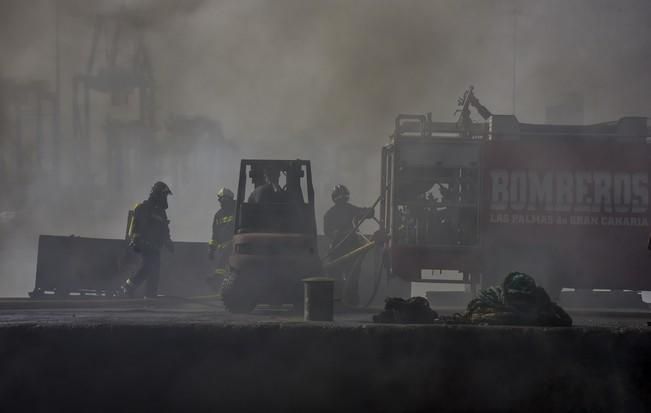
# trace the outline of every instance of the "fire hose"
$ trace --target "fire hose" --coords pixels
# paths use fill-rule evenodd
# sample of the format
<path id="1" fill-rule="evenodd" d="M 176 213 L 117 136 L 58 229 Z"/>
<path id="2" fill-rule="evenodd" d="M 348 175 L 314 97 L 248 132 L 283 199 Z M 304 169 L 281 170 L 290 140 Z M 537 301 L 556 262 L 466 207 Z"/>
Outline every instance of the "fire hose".
<path id="1" fill-rule="evenodd" d="M 355 258 L 373 248 L 378 243 L 375 241 L 371 241 L 362 246 L 355 249 L 347 253 L 342 256 L 335 259 L 324 264 L 324 269 L 327 270 L 349 261 Z"/>
<path id="2" fill-rule="evenodd" d="M 337 258 L 324 264 L 324 270 L 327 270 L 343 263 L 347 262 L 360 256 L 375 246 L 384 245 L 384 239 L 378 240 L 376 235 L 376 239 Z M 379 264 L 375 269 L 375 279 L 372 293 L 364 308 L 368 308 L 375 298 L 377 294 L 381 280 L 382 272 L 386 267 L 386 251 L 383 250 Z M 331 256 L 333 252 L 337 250 L 346 240 L 356 233 L 363 222 L 370 217 L 366 216 L 357 222 L 354 226 L 337 244 L 333 246 L 323 260 L 328 260 Z M 369 209 L 374 210 L 377 205 L 385 196 L 383 192 L 375 201 Z M 388 189 L 390 185 L 390 181 L 384 189 Z"/>
<path id="3" fill-rule="evenodd" d="M 382 247 L 384 243 L 384 240 L 373 240 L 360 247 L 357 248 L 329 262 L 325 263 L 323 267 L 326 271 L 337 266 L 351 261 L 361 256 L 374 247 Z M 385 270 L 387 262 L 386 258 L 387 256 L 386 251 L 382 248 L 379 264 L 376 264 L 374 270 L 374 280 L 373 289 L 371 295 L 363 307 L 368 308 L 374 300 L 378 292 L 383 270 Z"/>

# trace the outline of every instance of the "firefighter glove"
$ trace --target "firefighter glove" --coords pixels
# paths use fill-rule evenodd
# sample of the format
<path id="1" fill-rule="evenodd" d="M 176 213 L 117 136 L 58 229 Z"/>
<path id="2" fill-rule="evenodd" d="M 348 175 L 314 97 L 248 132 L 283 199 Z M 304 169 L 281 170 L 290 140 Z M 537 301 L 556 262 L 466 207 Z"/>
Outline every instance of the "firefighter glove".
<path id="1" fill-rule="evenodd" d="M 129 245 L 133 250 L 134 252 L 139 253 L 142 251 L 142 243 L 140 238 L 136 233 L 130 240 Z"/>

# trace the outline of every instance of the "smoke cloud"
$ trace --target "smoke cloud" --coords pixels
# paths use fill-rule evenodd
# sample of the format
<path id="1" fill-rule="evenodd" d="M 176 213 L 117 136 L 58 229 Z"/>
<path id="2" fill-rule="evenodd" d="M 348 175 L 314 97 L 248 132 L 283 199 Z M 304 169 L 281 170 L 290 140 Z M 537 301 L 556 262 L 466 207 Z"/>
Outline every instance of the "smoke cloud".
<path id="1" fill-rule="evenodd" d="M 27 172 L 19 179 L 7 172 L 2 210 L 17 212 L 19 218 L 6 218 L 0 236 L 0 295 L 26 293 L 33 285 L 37 233 L 74 234 L 99 237 L 122 237 L 127 209 L 145 197 L 154 179 L 170 180 L 174 194 L 170 208 L 173 236 L 179 240 L 207 240 L 209 220 L 217 207 L 214 195 L 219 186 L 235 187 L 239 157 L 302 158 L 312 159 L 318 200 L 317 221 L 330 205 L 329 190 L 337 183 L 345 183 L 351 190 L 353 203 L 370 205 L 379 193 L 379 157 L 398 113 L 432 113 L 435 119 L 452 121 L 457 97 L 472 83 L 480 100 L 494 113 L 514 113 L 524 122 L 545 122 L 545 108 L 578 93 L 584 101 L 584 123 L 612 120 L 627 115 L 649 115 L 651 104 L 645 93 L 651 86 L 648 70 L 651 65 L 651 5 L 645 0 L 508 1 L 342 0 L 305 2 L 298 0 L 179 1 L 167 0 L 93 1 L 71 0 L 4 0 L 0 6 L 0 78 L 8 82 L 47 81 L 52 91 L 55 83 L 55 17 L 58 5 L 61 67 L 61 169 L 52 177 L 54 166 Z M 107 95 L 93 97 L 92 146 L 86 154 L 73 135 L 71 78 L 84 72 L 90 52 L 93 24 L 97 15 L 122 13 L 142 30 L 151 58 L 155 83 L 156 141 L 166 155 L 152 150 L 146 159 L 156 161 L 157 169 L 145 170 L 134 159 L 120 191 L 110 187 L 111 165 L 105 159 L 110 146 L 101 128 L 107 116 L 118 116 Z M 164 129 L 171 115 L 212 119 L 221 131 L 216 142 L 209 136 L 185 142 Z M 3 167 L 9 168 L 17 137 L 8 120 L 0 131 Z M 33 142 L 25 147 L 48 154 L 46 143 Z M 79 175 L 92 177 L 83 185 L 77 185 Z M 33 161 L 29 168 L 42 168 L 43 162 Z M 78 158 L 89 158 L 82 170 Z M 129 117 L 135 109 L 120 114 Z"/>

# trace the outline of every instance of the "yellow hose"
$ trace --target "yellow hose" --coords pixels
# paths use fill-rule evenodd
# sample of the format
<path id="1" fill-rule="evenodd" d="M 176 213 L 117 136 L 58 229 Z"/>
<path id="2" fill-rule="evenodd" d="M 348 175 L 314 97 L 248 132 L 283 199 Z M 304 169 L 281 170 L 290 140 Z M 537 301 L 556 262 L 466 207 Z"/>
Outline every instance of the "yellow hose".
<path id="1" fill-rule="evenodd" d="M 372 241 L 358 248 L 351 251 L 340 257 L 339 257 L 332 261 L 324 263 L 323 267 L 327 270 L 349 260 L 350 260 L 367 251 L 376 245 L 376 241 Z"/>

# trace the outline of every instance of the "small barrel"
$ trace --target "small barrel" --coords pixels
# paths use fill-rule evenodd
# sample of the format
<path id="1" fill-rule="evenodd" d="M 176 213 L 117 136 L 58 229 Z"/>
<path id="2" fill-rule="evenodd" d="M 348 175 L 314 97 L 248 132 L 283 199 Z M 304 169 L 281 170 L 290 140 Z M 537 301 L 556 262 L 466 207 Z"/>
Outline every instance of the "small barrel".
<path id="1" fill-rule="evenodd" d="M 304 284 L 304 321 L 333 321 L 334 303 L 334 279 L 323 277 L 308 278 L 303 280 Z"/>

